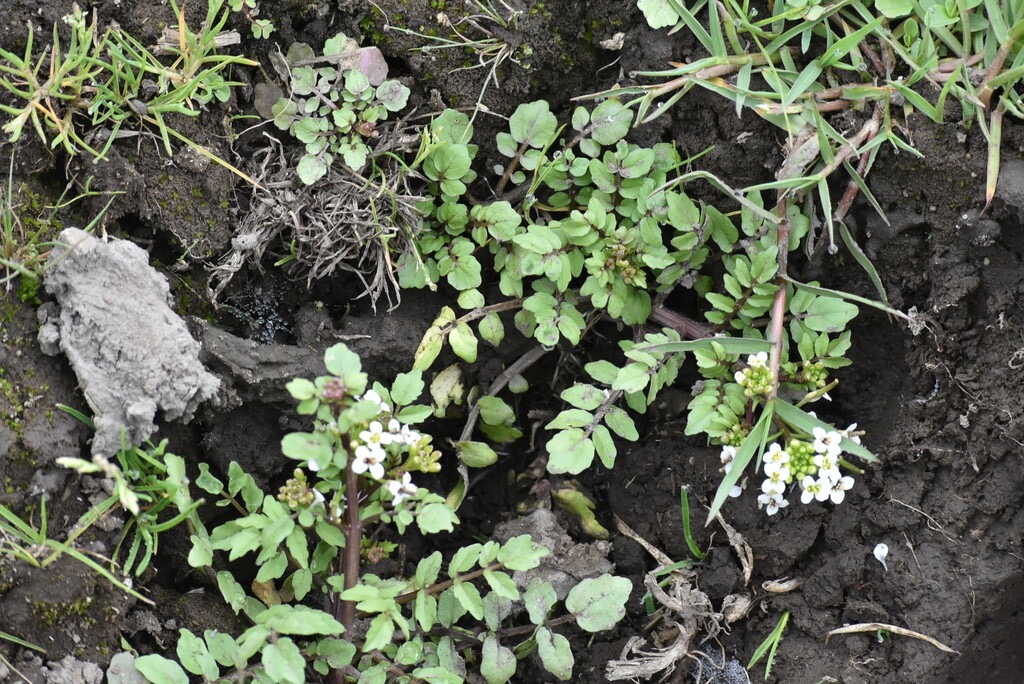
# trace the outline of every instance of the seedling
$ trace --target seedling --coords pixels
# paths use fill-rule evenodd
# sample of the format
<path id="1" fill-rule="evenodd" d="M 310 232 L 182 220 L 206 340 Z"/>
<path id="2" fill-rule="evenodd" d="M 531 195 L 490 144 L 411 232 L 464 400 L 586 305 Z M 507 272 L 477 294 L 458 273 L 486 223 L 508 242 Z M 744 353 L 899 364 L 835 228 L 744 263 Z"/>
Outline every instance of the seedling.
<path id="1" fill-rule="evenodd" d="M 773 665 L 777 649 L 782 639 L 783 633 L 788 623 L 790 613 L 787 609 L 779 619 L 775 627 L 755 651 L 750 660 L 747 666 L 748 672 L 763 659 L 767 656 L 765 667 L 765 681 L 767 681 Z"/>

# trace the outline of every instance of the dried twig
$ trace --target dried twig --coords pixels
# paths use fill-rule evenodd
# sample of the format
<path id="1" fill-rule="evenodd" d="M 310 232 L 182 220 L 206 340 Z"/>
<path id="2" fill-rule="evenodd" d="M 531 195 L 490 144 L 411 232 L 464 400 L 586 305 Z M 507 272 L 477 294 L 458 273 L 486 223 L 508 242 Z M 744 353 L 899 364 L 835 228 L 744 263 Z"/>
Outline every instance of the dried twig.
<path id="1" fill-rule="evenodd" d="M 826 643 L 828 643 L 829 638 L 834 635 L 869 632 L 875 632 L 880 630 L 884 630 L 897 635 L 915 638 L 926 642 L 945 652 L 954 654 L 961 655 L 959 652 L 926 635 L 915 631 L 884 623 L 861 623 L 853 625 L 849 625 L 830 631 L 826 637 Z"/>

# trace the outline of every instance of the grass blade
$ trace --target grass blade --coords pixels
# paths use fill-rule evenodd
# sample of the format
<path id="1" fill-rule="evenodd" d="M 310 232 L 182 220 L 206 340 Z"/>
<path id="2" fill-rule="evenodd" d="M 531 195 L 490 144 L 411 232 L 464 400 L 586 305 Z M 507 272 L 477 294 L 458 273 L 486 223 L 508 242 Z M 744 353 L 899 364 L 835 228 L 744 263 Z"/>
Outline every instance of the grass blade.
<path id="1" fill-rule="evenodd" d="M 859 246 L 853 238 L 845 222 L 839 222 L 840 235 L 845 245 L 854 258 L 869 277 L 877 292 L 881 301 L 888 306 L 889 301 L 879 276 L 871 261 Z"/>
<path id="2" fill-rule="evenodd" d="M 706 553 L 702 551 L 694 539 L 692 533 L 690 519 L 690 511 L 687 488 L 682 486 L 680 489 L 680 504 L 684 536 L 690 551 L 698 560 L 704 560 Z"/>
<path id="3" fill-rule="evenodd" d="M 759 420 L 753 427 L 734 457 L 732 466 L 727 474 L 723 478 L 716 493 L 708 514 L 705 526 L 709 526 L 721 509 L 731 490 L 737 483 L 752 459 L 762 453 L 774 413 L 774 408 L 778 400 L 774 400 L 765 407 Z"/>

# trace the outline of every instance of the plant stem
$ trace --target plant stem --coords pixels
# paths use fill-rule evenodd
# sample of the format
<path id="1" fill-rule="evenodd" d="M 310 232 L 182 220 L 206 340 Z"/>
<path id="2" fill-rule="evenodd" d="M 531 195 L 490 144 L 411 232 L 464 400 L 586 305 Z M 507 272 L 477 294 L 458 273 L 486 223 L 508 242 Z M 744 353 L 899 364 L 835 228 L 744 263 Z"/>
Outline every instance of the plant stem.
<path id="1" fill-rule="evenodd" d="M 767 339 L 771 345 L 769 364 L 772 379 L 771 386 L 767 399 L 769 402 L 777 396 L 779 384 L 779 374 L 781 361 L 785 318 L 787 302 L 787 284 L 784 279 L 787 273 L 788 263 L 789 241 L 791 229 L 791 223 L 787 217 L 787 201 L 784 193 L 777 203 L 775 212 L 780 221 L 777 227 L 778 263 L 778 280 L 779 288 L 776 293 L 771 314 L 771 323 Z"/>
<path id="2" fill-rule="evenodd" d="M 362 521 L 360 520 L 359 497 L 360 484 L 358 475 L 352 470 L 352 454 L 349 454 L 348 463 L 346 467 L 346 488 L 348 527 L 346 534 L 346 543 L 343 560 L 344 589 L 350 589 L 356 585 L 359 577 L 360 563 L 360 543 L 362 536 Z M 356 603 L 352 601 L 341 601 L 340 606 L 340 621 L 345 627 L 346 638 L 351 639 L 356 613 Z"/>
<path id="3" fill-rule="evenodd" d="M 505 388 L 515 375 L 520 374 L 539 360 L 549 350 L 542 346 L 537 346 L 532 348 L 524 354 L 498 376 L 487 389 L 483 396 L 494 396 Z M 466 441 L 470 439 L 479 416 L 480 411 L 479 401 L 470 409 L 466 424 L 460 437 L 460 441 Z"/>
<path id="4" fill-rule="evenodd" d="M 654 307 L 648 319 L 649 323 L 656 323 L 671 328 L 677 332 L 685 339 L 695 340 L 708 338 L 713 336 L 711 328 L 688 317 L 666 308 L 662 304 Z"/>

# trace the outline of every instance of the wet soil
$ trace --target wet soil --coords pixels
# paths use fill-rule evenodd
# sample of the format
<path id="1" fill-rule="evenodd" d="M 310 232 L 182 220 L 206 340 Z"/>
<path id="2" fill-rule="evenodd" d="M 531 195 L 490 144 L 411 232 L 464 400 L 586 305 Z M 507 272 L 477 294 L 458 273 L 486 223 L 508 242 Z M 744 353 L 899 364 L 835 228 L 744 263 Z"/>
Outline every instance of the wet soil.
<path id="1" fill-rule="evenodd" d="M 908 121 L 920 158 L 885 151 L 867 179 L 890 222 L 884 224 L 866 203 L 855 204 L 849 227 L 875 265 L 893 308 L 924 313 L 928 325 L 916 334 L 879 311 L 865 309 L 853 324 L 853 361 L 821 417 L 843 425 L 856 421 L 881 462 L 869 465 L 842 506 L 792 506 L 769 520 L 748 495 L 727 504 L 723 516 L 754 551 L 749 583 L 721 525 L 695 526 L 696 541 L 709 556 L 694 568 L 697 586 L 719 607 L 728 595 L 744 596 L 751 607 L 716 639 L 729 657 L 746 663 L 786 610 L 791 616 L 768 682 L 804 684 L 822 682 L 1017 683 L 1024 673 L 1024 301 L 1024 131 L 1007 120 L 1000 191 L 983 217 L 986 145 L 977 130 L 963 127 L 955 114 L 945 125 Z M 204 262 L 223 253 L 245 207 L 245 190 L 233 175 L 182 150 L 167 160 L 150 137 L 119 141 L 105 163 L 66 159 L 34 142 L 0 146 L 0 169 L 13 154 L 21 202 L 53 202 L 65 186 L 124 191 L 113 200 L 102 228 L 141 245 L 166 269 L 180 310 L 192 314 L 208 367 L 230 378 L 236 403 L 206 413 L 190 426 L 162 426 L 174 452 L 221 470 L 237 459 L 263 483 L 276 481 L 284 469 L 277 446 L 293 415 L 282 384 L 295 375 L 316 375 L 322 348 L 342 335 L 382 380 L 404 369 L 419 339 L 448 296 L 408 293 L 394 312 L 352 301 L 361 290 L 356 280 L 341 274 L 311 290 L 274 268 L 240 274 L 234 292 L 259 291 L 260 310 L 230 330 L 253 337 L 252 321 L 286 319 L 264 342 L 226 342 L 206 318 Z M 383 48 L 395 74 L 411 85 L 421 115 L 439 105 L 470 106 L 480 97 L 490 111 L 507 116 L 520 102 L 547 97 L 555 112 L 566 112 L 571 98 L 627 81 L 629 72 L 688 58 L 693 50 L 683 36 L 649 31 L 631 2 L 559 0 L 531 4 L 508 41 L 514 48 L 493 74 L 464 53 L 420 50 L 428 41 L 390 26 L 426 34 L 437 27 L 436 3 L 402 1 L 303 3 L 263 1 L 261 10 L 275 21 L 282 48 L 297 39 L 316 45 L 339 29 Z M 82 671 L 55 665 L 68 656 L 105 667 L 123 638 L 140 651 L 172 653 L 178 628 L 236 630 L 242 627 L 185 561 L 189 541 L 176 530 L 164 537 L 153 569 L 135 581 L 156 604 L 140 604 L 66 557 L 39 568 L 0 558 L 0 630 L 43 647 L 43 655 L 0 642 L 4 654 L 29 681 L 87 681 Z M 55 466 L 58 456 L 87 454 L 88 431 L 55 404 L 87 410 L 68 363 L 39 353 L 35 304 L 9 293 L 0 304 L 0 502 L 39 524 L 44 494 L 51 537 L 63 539 L 79 515 L 106 496 L 103 482 Z M 720 481 L 717 451 L 681 435 L 690 380 L 684 376 L 669 399 L 647 418 L 640 443 L 623 446 L 616 469 L 587 472 L 580 483 L 597 501 L 601 523 L 613 530 L 616 517 L 673 560 L 691 559 L 682 531 L 678 489 L 687 486 L 697 521 Z M 632 133 L 637 142 L 675 141 L 687 154 L 713 147 L 698 163 L 736 187 L 771 179 L 783 156 L 777 131 L 750 114 L 738 119 L 732 106 L 695 90 L 663 118 Z M 516 518 L 528 492 L 508 484 L 507 471 L 523 471 L 537 454 L 517 445 L 506 461 L 480 476 L 461 511 L 467 535 L 490 535 L 500 521 Z M 249 89 L 193 121 L 175 121 L 189 137 L 229 160 L 244 158 L 250 143 L 239 115 L 254 113 Z M 637 589 L 626 619 L 615 630 L 578 649 L 575 682 L 605 682 L 604 668 L 633 636 L 654 639 Z M 792 264 L 794 276 L 873 298 L 875 289 L 848 253 L 818 252 Z M 95 2 L 100 22 L 116 21 L 147 43 L 171 16 L 162 2 L 119 3 Z M 64 2 L 8 2 L 0 45 L 15 52 L 23 47 L 25 21 L 47 28 L 69 9 Z M 568 383 L 583 360 L 551 353 L 529 378 L 538 395 L 523 401 L 535 409 L 553 408 L 551 378 Z M 610 559 L 637 587 L 658 562 L 634 540 L 615 534 Z M 113 516 L 95 525 L 77 544 L 98 557 L 113 555 L 122 521 Z M 831 630 L 854 623 L 882 623 L 920 632 L 957 651 L 951 654 L 921 640 L 884 631 L 826 637 Z M 497 161 L 490 143 L 502 120 L 482 115 L 476 125 L 484 164 Z M 510 340 L 479 372 L 483 383 L 525 349 Z M 106 202 L 106 196 L 58 213 L 57 221 L 78 226 Z M 240 20 L 243 53 L 265 62 L 271 46 L 250 39 Z M 789 594 L 766 591 L 763 583 L 787 577 L 803 583 Z M 674 681 L 696 681 L 687 659 L 673 673 Z M 871 554 L 878 542 L 890 547 L 886 569 Z M 621 50 L 600 46 L 621 31 Z M 692 190 L 720 202 L 709 187 Z M 761 666 L 751 671 L 751 681 L 764 680 Z M 0 668 L 0 681 L 20 679 Z M 536 672 L 519 681 L 542 681 Z"/>

